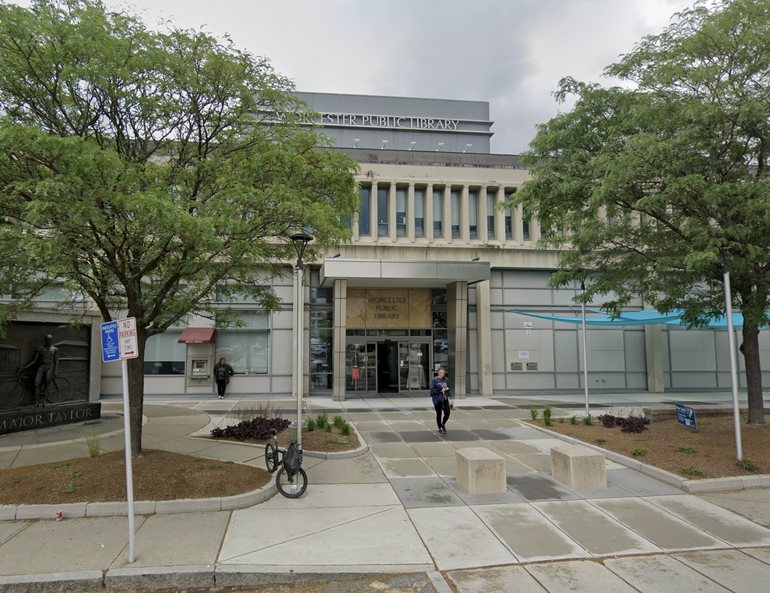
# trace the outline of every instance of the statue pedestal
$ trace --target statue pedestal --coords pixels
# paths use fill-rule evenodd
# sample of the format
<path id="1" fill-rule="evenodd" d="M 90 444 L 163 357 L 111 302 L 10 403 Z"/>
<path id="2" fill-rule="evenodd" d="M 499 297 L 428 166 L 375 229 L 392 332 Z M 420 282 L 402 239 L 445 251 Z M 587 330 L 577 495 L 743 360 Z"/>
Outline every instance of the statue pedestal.
<path id="1" fill-rule="evenodd" d="M 97 419 L 101 417 L 101 402 L 87 402 L 83 401 L 56 405 L 49 405 L 44 408 L 27 408 L 0 412 L 0 435 L 8 434 L 21 431 L 38 429 L 65 424 L 81 422 Z"/>

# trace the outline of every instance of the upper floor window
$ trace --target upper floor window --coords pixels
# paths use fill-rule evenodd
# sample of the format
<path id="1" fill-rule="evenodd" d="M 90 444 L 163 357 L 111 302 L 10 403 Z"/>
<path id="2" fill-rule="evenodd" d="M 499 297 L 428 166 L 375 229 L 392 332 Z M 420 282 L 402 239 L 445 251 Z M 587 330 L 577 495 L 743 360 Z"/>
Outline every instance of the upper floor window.
<path id="1" fill-rule="evenodd" d="M 460 225 L 460 191 L 452 191 L 450 195 L 450 204 L 451 226 L 452 238 L 461 238 Z"/>
<path id="2" fill-rule="evenodd" d="M 407 226 L 406 222 L 407 210 L 407 189 L 396 189 L 396 224 L 397 236 L 403 237 L 407 235 Z"/>
<path id="3" fill-rule="evenodd" d="M 478 212 L 479 206 L 478 193 L 474 191 L 470 191 L 468 196 L 469 208 L 469 235 L 471 239 L 478 238 Z"/>
<path id="4" fill-rule="evenodd" d="M 371 198 L 370 200 L 371 190 L 368 188 L 361 188 L 361 204 L 359 222 L 359 236 L 371 236 L 371 212 L 370 208 L 371 204 Z"/>
<path id="5" fill-rule="evenodd" d="M 439 190 L 433 190 L 433 231 L 434 237 L 443 237 L 443 208 L 444 200 L 443 191 Z"/>
<path id="6" fill-rule="evenodd" d="M 389 216 L 389 188 L 378 188 L 377 203 L 378 236 L 388 236 L 389 234 L 388 226 Z"/>
<path id="7" fill-rule="evenodd" d="M 489 189 L 487 192 L 487 235 L 489 239 L 495 239 L 495 203 L 496 193 L 494 189 Z"/>
<path id="8" fill-rule="evenodd" d="M 415 237 L 425 237 L 425 190 L 415 190 L 414 195 L 414 205 L 415 227 Z"/>

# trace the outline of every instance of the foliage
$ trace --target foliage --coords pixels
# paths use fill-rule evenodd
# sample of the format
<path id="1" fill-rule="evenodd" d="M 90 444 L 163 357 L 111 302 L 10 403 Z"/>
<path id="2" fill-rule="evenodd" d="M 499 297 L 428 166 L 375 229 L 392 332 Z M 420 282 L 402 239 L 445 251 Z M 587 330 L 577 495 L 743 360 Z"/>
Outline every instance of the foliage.
<path id="1" fill-rule="evenodd" d="M 635 297 L 663 312 L 683 310 L 683 320 L 689 327 L 702 327 L 725 311 L 723 272 L 729 267 L 734 303 L 744 315 L 742 349 L 746 363 L 750 422 L 764 422 L 758 338 L 759 327 L 767 324 L 770 305 L 770 131 L 767 115 L 770 110 L 770 26 L 770 0 L 716 0 L 701 3 L 676 15 L 674 22 L 659 34 L 643 38 L 631 52 L 605 70 L 605 75 L 623 83 L 612 88 L 563 78 L 555 94 L 560 103 L 569 100 L 575 106 L 540 126 L 523 162 L 534 167 L 532 178 L 504 207 L 523 206 L 528 214 L 537 218 L 544 232 L 541 246 L 561 249 L 559 270 L 551 279 L 552 286 L 572 286 L 584 280 L 587 290 L 575 300 L 590 303 L 608 295 L 604 308 L 616 314 Z"/>
<path id="2" fill-rule="evenodd" d="M 317 426 L 316 420 L 311 417 L 310 416 L 306 422 L 306 429 L 310 432 L 316 430 Z"/>
<path id="3" fill-rule="evenodd" d="M 585 416 L 582 418 L 584 425 L 589 426 L 593 425 L 593 418 L 590 414 Z"/>
<path id="4" fill-rule="evenodd" d="M 85 431 L 84 436 L 85 436 L 86 446 L 90 457 L 95 457 L 101 454 L 101 435 L 98 433 L 90 431 Z"/>
<path id="5" fill-rule="evenodd" d="M 694 454 L 695 452 L 694 448 L 688 447 L 681 447 L 681 445 L 678 449 L 678 452 L 683 453 L 690 454 Z"/>
<path id="6" fill-rule="evenodd" d="M 551 426 L 552 424 L 552 408 L 548 405 L 543 411 L 543 415 L 544 425 L 547 426 Z"/>
<path id="7" fill-rule="evenodd" d="M 577 425 L 578 423 L 578 421 L 577 416 L 573 415 L 570 419 L 570 424 L 573 425 Z"/>
<path id="8" fill-rule="evenodd" d="M 695 466 L 689 466 L 682 469 L 682 473 L 687 475 L 700 477 L 705 478 L 707 475 L 705 471 Z"/>
<path id="9" fill-rule="evenodd" d="M 68 484 L 64 492 L 67 494 L 71 494 L 74 493 L 75 489 L 73 484 Z"/>
<path id="10" fill-rule="evenodd" d="M 350 426 L 346 421 L 343 426 L 340 429 L 341 432 L 343 436 L 349 436 L 351 433 L 351 428 Z"/>
<path id="11" fill-rule="evenodd" d="M 606 413 L 598 418 L 602 423 L 605 428 L 621 427 L 621 432 L 626 433 L 640 433 L 647 429 L 647 427 L 650 423 L 649 419 L 631 415 L 628 417 L 617 417 Z"/>
<path id="12" fill-rule="evenodd" d="M 530 412 L 532 420 L 537 420 L 539 413 L 538 409 L 533 405 L 535 404 L 531 404 L 530 408 Z"/>
<path id="13" fill-rule="evenodd" d="M 746 458 L 744 458 L 738 461 L 737 460 L 737 465 L 743 469 L 750 472 L 754 472 L 758 470 L 759 466 L 754 462 Z"/>
<path id="14" fill-rule="evenodd" d="M 349 240 L 352 233 L 343 219 L 356 215 L 359 200 L 353 175 L 358 165 L 339 151 L 316 149 L 328 143 L 314 132 L 302 104 L 292 96 L 293 83 L 274 72 L 268 61 L 237 49 L 228 39 L 219 40 L 199 30 L 150 30 L 133 13 L 109 11 L 100 0 L 33 0 L 29 8 L 0 3 L 0 219 L 0 246 L 5 256 L 0 271 L 0 288 L 19 308 L 48 282 L 63 281 L 77 303 L 87 296 L 107 321 L 118 315 L 135 316 L 140 357 L 128 361 L 132 454 L 140 455 L 145 341 L 193 314 L 215 319 L 218 327 L 242 323 L 236 311 L 217 305 L 242 295 L 270 310 L 280 305 L 270 286 L 270 276 L 288 272 L 280 263 L 294 258 L 287 236 L 309 226 L 317 239 L 305 255 L 309 262 L 326 246 Z"/>
<path id="15" fill-rule="evenodd" d="M 601 437 L 596 439 L 597 444 L 602 445 L 606 443 L 606 439 L 605 439 Z"/>
<path id="16" fill-rule="evenodd" d="M 566 422 L 566 418 L 562 417 L 559 417 L 558 420 L 559 423 L 564 423 Z"/>
<path id="17" fill-rule="evenodd" d="M 218 427 L 213 429 L 210 434 L 215 438 L 231 437 L 243 441 L 250 439 L 263 440 L 271 438 L 270 429 L 274 428 L 279 432 L 283 430 L 289 426 L 290 420 L 275 417 L 271 418 L 266 418 L 262 417 L 251 420 L 245 420 L 235 425 L 228 426 L 223 429 Z"/>
<path id="18" fill-rule="evenodd" d="M 637 457 L 646 455 L 648 449 L 644 448 L 638 447 L 637 448 L 633 448 L 631 451 L 631 455 Z"/>

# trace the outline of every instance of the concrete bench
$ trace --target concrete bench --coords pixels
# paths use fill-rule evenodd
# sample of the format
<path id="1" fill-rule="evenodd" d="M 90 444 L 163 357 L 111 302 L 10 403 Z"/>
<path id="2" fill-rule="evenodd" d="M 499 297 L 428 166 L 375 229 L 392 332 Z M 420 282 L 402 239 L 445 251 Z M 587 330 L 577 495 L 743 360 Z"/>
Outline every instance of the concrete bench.
<path id="1" fill-rule="evenodd" d="M 553 478 L 569 487 L 576 490 L 591 489 L 602 489 L 607 487 L 605 456 L 599 452 L 581 445 L 563 445 L 551 449 L 552 474 Z"/>
<path id="2" fill-rule="evenodd" d="M 472 495 L 498 494 L 505 493 L 507 489 L 506 479 L 505 458 L 485 448 L 472 447 L 457 450 L 455 455 L 456 465 L 456 478 L 459 486 Z"/>

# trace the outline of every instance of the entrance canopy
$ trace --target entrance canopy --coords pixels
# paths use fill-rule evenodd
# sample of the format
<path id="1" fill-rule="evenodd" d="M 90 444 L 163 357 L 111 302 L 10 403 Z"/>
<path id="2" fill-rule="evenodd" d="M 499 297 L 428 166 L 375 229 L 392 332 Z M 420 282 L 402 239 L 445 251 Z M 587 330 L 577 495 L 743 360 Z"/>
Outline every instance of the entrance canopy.
<path id="1" fill-rule="evenodd" d="M 192 344 L 215 343 L 215 328 L 197 328 L 189 327 L 184 329 L 178 340 L 178 343 Z"/>
<path id="2" fill-rule="evenodd" d="M 586 324 L 596 326 L 619 326 L 652 325 L 662 324 L 680 326 L 684 325 L 681 320 L 682 311 L 675 311 L 665 314 L 657 312 L 652 307 L 643 311 L 626 313 L 614 318 L 599 311 L 591 311 L 600 315 L 598 316 L 586 317 Z M 492 307 L 492 309 L 553 321 L 576 324 L 582 324 L 582 317 L 570 317 L 552 316 L 519 311 L 496 307 Z M 714 319 L 708 324 L 708 328 L 727 329 L 727 319 L 725 315 Z M 733 313 L 733 327 L 738 328 L 743 327 L 743 317 L 741 313 Z"/>
<path id="3" fill-rule="evenodd" d="M 444 288 L 452 282 L 465 281 L 471 284 L 490 279 L 490 264 L 486 262 L 456 261 L 397 261 L 335 258 L 337 259 L 326 259 L 321 267 L 320 278 L 322 286 L 332 286 L 335 279 L 346 279 L 348 288 Z"/>

